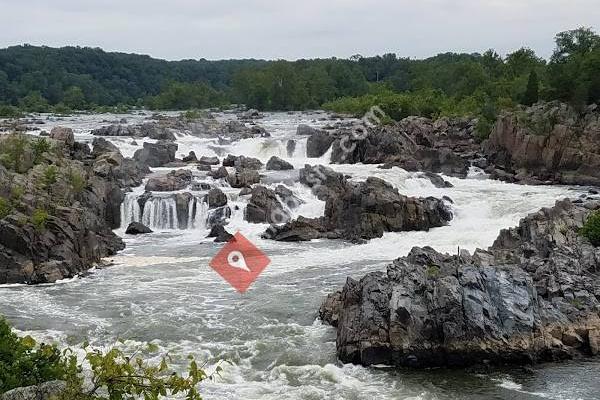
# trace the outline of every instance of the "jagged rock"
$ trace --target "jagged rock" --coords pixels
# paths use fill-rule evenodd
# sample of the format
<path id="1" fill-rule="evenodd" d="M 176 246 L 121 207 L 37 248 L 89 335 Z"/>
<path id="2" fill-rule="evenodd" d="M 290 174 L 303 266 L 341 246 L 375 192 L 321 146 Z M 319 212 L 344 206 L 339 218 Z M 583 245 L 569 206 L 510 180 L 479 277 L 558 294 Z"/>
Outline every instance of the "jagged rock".
<path id="1" fill-rule="evenodd" d="M 137 222 L 131 222 L 128 226 L 125 233 L 135 235 L 152 233 L 153 231 L 149 228 L 141 223 Z"/>
<path id="2" fill-rule="evenodd" d="M 313 135 L 314 133 L 318 132 L 318 130 L 309 126 L 304 124 L 299 124 L 301 125 L 298 125 L 296 134 L 299 135 L 305 136 L 309 135 Z"/>
<path id="3" fill-rule="evenodd" d="M 216 225 L 212 227 L 210 232 L 207 238 L 215 238 L 214 242 L 219 243 L 225 242 L 229 242 L 234 236 L 228 232 L 226 230 L 223 226 L 224 225 Z"/>
<path id="4" fill-rule="evenodd" d="M 96 158 L 101 155 L 107 153 L 120 153 L 116 145 L 103 138 L 99 137 L 94 139 L 92 143 L 93 148 L 92 153 L 92 157 Z"/>
<path id="5" fill-rule="evenodd" d="M 471 159 L 476 159 L 481 157 L 478 152 L 481 148 L 473 136 L 475 121 L 460 119 L 441 119 L 435 122 L 426 118 L 410 117 L 391 125 L 371 127 L 361 126 L 353 126 L 341 129 L 334 133 L 336 138 L 332 145 L 332 151 L 331 162 L 336 163 L 357 163 L 376 164 L 385 163 L 389 166 L 394 165 L 412 171 L 426 171 L 454 176 L 466 177 Z"/>
<path id="6" fill-rule="evenodd" d="M 319 170 L 308 166 L 303 169 L 305 173 L 304 182 L 307 174 L 318 174 L 324 182 L 331 182 L 323 197 L 326 202 L 324 217 L 319 219 L 305 219 L 299 224 L 293 221 L 276 229 L 275 233 L 264 236 L 278 240 L 296 238 L 341 238 L 355 242 L 361 242 L 365 239 L 370 239 L 382 236 L 384 232 L 423 230 L 442 226 L 452 219 L 452 214 L 443 201 L 432 197 L 424 198 L 413 198 L 400 195 L 394 187 L 379 178 L 370 177 L 364 182 L 349 182 L 342 176 L 330 170 Z M 313 189 L 321 187 L 315 180 L 307 180 L 314 184 Z M 295 234 L 299 230 L 303 234 Z"/>
<path id="7" fill-rule="evenodd" d="M 192 180 L 192 172 L 188 170 L 174 170 L 163 176 L 155 177 L 151 177 L 147 182 L 145 188 L 146 191 L 157 191 L 161 192 L 182 190 L 191 184 Z"/>
<path id="8" fill-rule="evenodd" d="M 231 187 L 235 188 L 239 188 L 248 187 L 254 184 L 259 183 L 260 179 L 260 175 L 256 170 L 250 169 L 236 169 L 235 173 L 227 176 L 227 180 Z"/>
<path id="9" fill-rule="evenodd" d="M 305 203 L 302 199 L 298 197 L 289 189 L 282 185 L 278 185 L 275 189 L 275 194 L 279 197 L 283 204 L 287 205 L 287 208 L 294 209 Z"/>
<path id="10" fill-rule="evenodd" d="M 274 225 L 270 226 L 262 236 L 264 238 L 278 241 L 289 242 L 309 241 L 311 240 L 325 237 L 326 233 L 323 226 L 322 218 L 306 218 L 301 216 L 296 219 L 289 222 L 284 225 L 278 226 Z"/>
<path id="11" fill-rule="evenodd" d="M 175 156 L 178 146 L 177 144 L 169 141 L 157 141 L 159 142 L 153 143 L 144 142 L 142 149 L 137 150 L 134 154 L 134 159 L 144 165 L 151 167 L 160 167 L 176 160 Z"/>
<path id="12" fill-rule="evenodd" d="M 343 191 L 346 187 L 347 181 L 343 174 L 334 171 L 330 168 L 321 165 L 313 166 L 306 164 L 304 168 L 299 170 L 299 181 L 312 189 L 314 194 L 321 200 L 326 200 L 333 194 Z"/>
<path id="13" fill-rule="evenodd" d="M 188 163 L 192 162 L 196 162 L 198 161 L 196 157 L 196 155 L 194 151 L 190 151 L 187 156 L 183 157 L 182 160 L 183 162 Z"/>
<path id="14" fill-rule="evenodd" d="M 259 170 L 261 169 L 263 165 L 261 161 L 255 158 L 242 156 L 234 156 L 230 154 L 223 160 L 222 165 L 226 167 L 234 167 L 242 169 L 246 169 Z"/>
<path id="15" fill-rule="evenodd" d="M 54 380 L 54 381 L 45 382 L 38 385 L 16 388 L 6 392 L 0 396 L 0 400 L 50 400 L 59 397 L 64 392 L 67 387 L 67 385 L 65 381 Z"/>
<path id="16" fill-rule="evenodd" d="M 283 207 L 274 191 L 260 185 L 252 188 L 252 194 L 245 211 L 245 218 L 248 222 L 255 223 L 270 223 L 279 224 L 287 222 L 290 218 L 289 214 Z"/>
<path id="17" fill-rule="evenodd" d="M 208 192 L 207 197 L 207 204 L 208 202 L 210 208 L 216 208 L 225 206 L 227 203 L 227 197 L 223 191 L 217 188 L 213 188 Z"/>
<path id="18" fill-rule="evenodd" d="M 227 219 L 231 217 L 231 208 L 228 206 L 224 206 L 211 210 L 207 219 L 207 225 L 211 228 L 216 225 L 226 225 Z"/>
<path id="19" fill-rule="evenodd" d="M 201 156 L 198 162 L 202 165 L 210 165 L 208 166 L 214 165 L 218 165 L 220 162 L 218 158 L 218 157 Z"/>
<path id="20" fill-rule="evenodd" d="M 214 179 L 218 179 L 227 178 L 229 175 L 227 168 L 223 166 L 222 166 L 217 169 L 218 170 L 213 171 L 208 175 L 212 176 Z"/>
<path id="21" fill-rule="evenodd" d="M 332 144 L 335 140 L 335 137 L 327 132 L 323 131 L 315 130 L 307 140 L 306 151 L 307 151 L 306 156 L 310 158 L 317 158 L 321 157 L 328 151 Z"/>
<path id="22" fill-rule="evenodd" d="M 597 347 L 597 333 L 600 326 L 600 249 L 594 247 L 578 233 L 587 216 L 593 209 L 600 209 L 600 202 L 581 205 L 561 200 L 552 208 L 543 209 L 522 219 L 518 227 L 503 230 L 489 250 L 477 250 L 472 256 L 464 251 L 459 255 L 441 254 L 430 248 L 413 248 L 408 256 L 397 259 L 384 272 L 372 272 L 357 281 L 349 277 L 342 291 L 329 296 L 319 311 L 323 320 L 337 326 L 337 354 L 342 361 L 367 365 L 382 364 L 413 367 L 466 366 L 483 363 L 513 363 L 524 364 L 539 361 L 549 361 L 592 354 Z"/>
<path id="23" fill-rule="evenodd" d="M 293 165 L 286 161 L 278 157 L 274 156 L 272 156 L 268 161 L 266 165 L 266 169 L 269 170 L 291 170 L 293 169 Z"/>
<path id="24" fill-rule="evenodd" d="M 176 139 L 175 135 L 167 127 L 159 125 L 161 123 L 151 122 L 147 122 L 139 125 L 127 125 L 115 124 L 95 129 L 91 131 L 91 134 L 97 136 L 117 136 L 146 137 L 158 140 L 162 140 L 175 141 Z"/>
<path id="25" fill-rule="evenodd" d="M 556 183 L 600 186 L 600 111 L 589 110 L 579 113 L 568 105 L 556 102 L 539 103 L 531 107 L 512 112 L 507 112 L 500 115 L 489 138 L 482 146 L 490 162 L 489 170 L 503 171 L 502 175 L 496 172 L 495 177 L 502 180 L 524 182 L 532 180 L 542 183 Z"/>
<path id="26" fill-rule="evenodd" d="M 203 165 L 201 164 L 197 166 L 197 170 L 205 172 L 209 172 L 209 174 L 212 170 L 212 167 L 209 165 Z"/>
<path id="27" fill-rule="evenodd" d="M 439 175 L 434 173 L 428 172 L 424 172 L 419 174 L 419 178 L 420 177 L 430 180 L 433 185 L 438 188 L 449 188 L 454 186 L 450 183 L 451 182 L 446 181 Z"/>
<path id="28" fill-rule="evenodd" d="M 71 128 L 57 126 L 52 129 L 50 133 L 50 138 L 60 141 L 64 143 L 69 147 L 72 147 L 75 142 L 74 134 Z"/>

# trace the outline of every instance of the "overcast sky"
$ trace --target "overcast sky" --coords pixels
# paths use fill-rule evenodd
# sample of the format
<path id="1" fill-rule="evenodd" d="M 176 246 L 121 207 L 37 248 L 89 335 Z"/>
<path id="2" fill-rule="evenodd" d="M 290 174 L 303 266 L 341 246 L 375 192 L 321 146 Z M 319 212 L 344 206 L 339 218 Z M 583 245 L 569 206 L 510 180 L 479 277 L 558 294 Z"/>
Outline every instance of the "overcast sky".
<path id="1" fill-rule="evenodd" d="M 600 0 L 332 0 L 107 0 L 99 1 L 77 0 L 0 0 L 0 47 L 24 43 L 53 46 L 74 45 L 100 47 L 106 50 L 140 53 L 172 60 L 188 58 L 226 59 L 233 58 L 283 58 L 348 57 L 354 54 L 371 55 L 393 52 L 403 56 L 423 58 L 447 51 L 482 52 L 491 47 L 503 54 L 527 45 L 545 57 L 551 55 L 554 34 L 583 25 L 597 29 L 600 24 Z"/>

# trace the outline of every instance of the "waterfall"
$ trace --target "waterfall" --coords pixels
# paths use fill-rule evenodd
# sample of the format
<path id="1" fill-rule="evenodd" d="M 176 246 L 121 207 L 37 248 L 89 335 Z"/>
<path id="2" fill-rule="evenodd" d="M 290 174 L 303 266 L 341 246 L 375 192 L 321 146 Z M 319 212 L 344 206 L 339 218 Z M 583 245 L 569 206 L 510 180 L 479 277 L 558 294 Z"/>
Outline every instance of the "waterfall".
<path id="1" fill-rule="evenodd" d="M 175 194 L 167 196 L 154 196 L 143 199 L 141 194 L 128 193 L 121 205 L 121 227 L 125 228 L 132 222 L 140 222 L 145 225 L 154 230 L 183 229 L 204 229 L 208 226 L 207 221 L 210 214 L 209 207 L 204 195 L 193 196 L 187 193 L 187 197 Z M 143 209 L 140 208 L 140 201 L 142 198 Z"/>
<path id="2" fill-rule="evenodd" d="M 122 203 L 120 208 L 121 218 L 121 226 L 126 227 L 132 222 L 139 222 L 141 217 L 140 206 L 138 200 L 138 195 L 127 193 Z"/>
<path id="3" fill-rule="evenodd" d="M 165 229 L 178 229 L 177 209 L 176 202 L 173 197 L 155 197 L 147 200 L 144 206 L 142 217 L 142 223 L 152 229 L 164 230 Z"/>

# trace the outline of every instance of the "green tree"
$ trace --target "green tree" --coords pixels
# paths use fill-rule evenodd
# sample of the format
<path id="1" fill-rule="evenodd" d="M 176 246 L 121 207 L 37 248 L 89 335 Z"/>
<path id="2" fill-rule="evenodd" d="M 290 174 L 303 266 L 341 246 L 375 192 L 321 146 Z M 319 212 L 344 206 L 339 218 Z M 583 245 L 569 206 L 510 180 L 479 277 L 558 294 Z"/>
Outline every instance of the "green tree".
<path id="1" fill-rule="evenodd" d="M 535 70 L 532 70 L 529 77 L 526 90 L 524 94 L 522 103 L 526 105 L 530 106 L 538 102 L 539 98 L 539 82 L 537 74 Z"/>
<path id="2" fill-rule="evenodd" d="M 76 86 L 70 86 L 64 93 L 62 102 L 65 106 L 75 110 L 81 110 L 86 108 L 86 104 L 84 92 L 80 87 Z"/>

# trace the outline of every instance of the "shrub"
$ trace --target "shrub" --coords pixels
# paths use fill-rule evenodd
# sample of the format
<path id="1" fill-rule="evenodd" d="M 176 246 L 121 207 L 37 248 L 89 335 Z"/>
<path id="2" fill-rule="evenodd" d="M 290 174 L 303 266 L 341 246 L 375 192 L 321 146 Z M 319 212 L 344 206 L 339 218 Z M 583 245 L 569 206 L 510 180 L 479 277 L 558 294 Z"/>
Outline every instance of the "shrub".
<path id="1" fill-rule="evenodd" d="M 36 209 L 33 213 L 32 218 L 31 216 L 31 221 L 35 228 L 40 231 L 45 229 L 49 216 L 48 212 L 42 209 Z"/>
<path id="2" fill-rule="evenodd" d="M 43 154 L 51 149 L 51 143 L 45 138 L 41 138 L 31 142 L 31 147 L 33 151 L 34 161 L 33 159 L 34 164 L 38 164 L 41 160 L 41 158 Z"/>
<path id="3" fill-rule="evenodd" d="M 587 219 L 582 229 L 581 230 L 581 234 L 585 237 L 595 246 L 600 246 L 600 210 L 599 210 L 592 213 Z"/>
<path id="4" fill-rule="evenodd" d="M 0 118 L 19 118 L 23 115 L 21 111 L 16 107 L 9 105 L 0 105 Z"/>
<path id="5" fill-rule="evenodd" d="M 47 166 L 41 178 L 41 183 L 43 188 L 47 189 L 57 182 L 58 178 L 58 170 L 56 166 L 54 165 L 50 165 L 48 166 Z"/>
<path id="6" fill-rule="evenodd" d="M 81 174 L 75 171 L 71 170 L 68 175 L 68 179 L 71 186 L 73 190 L 76 194 L 81 194 L 87 185 L 87 183 L 85 177 Z"/>
<path id="7" fill-rule="evenodd" d="M 25 135 L 13 133 L 11 134 L 2 141 L 0 148 L 1 155 L 0 160 L 5 167 L 13 170 L 16 172 L 22 172 L 21 169 L 26 148 L 28 141 Z"/>
<path id="8" fill-rule="evenodd" d="M 189 400 L 202 400 L 197 388 L 200 382 L 210 377 L 199 367 L 194 359 L 190 356 L 186 376 L 174 372 L 167 363 L 168 356 L 161 356 L 159 363 L 149 363 L 140 356 L 144 353 L 157 353 L 156 346 L 149 345 L 147 349 L 138 349 L 132 354 L 128 354 L 115 347 L 106 351 L 90 348 L 88 344 L 83 344 L 84 360 L 89 365 L 91 386 L 84 388 L 83 368 L 72 349 L 59 350 L 55 345 L 39 344 L 30 336 L 18 337 L 4 319 L 0 319 L 0 394 L 17 387 L 30 386 L 57 379 L 66 381 L 68 387 L 56 400 L 94 400 L 157 399 L 175 396 L 179 393 Z M 217 367 L 217 374 L 222 369 Z"/>
<path id="9" fill-rule="evenodd" d="M 0 394 L 17 387 L 34 385 L 51 380 L 66 379 L 69 374 L 71 359 L 63 357 L 60 352 L 55 346 L 43 344 L 38 345 L 30 336 L 18 337 L 4 319 L 0 317 Z"/>
<path id="10" fill-rule="evenodd" d="M 10 202 L 6 199 L 2 197 L 0 197 L 0 219 L 2 219 L 8 216 L 12 211 L 12 207 Z"/>

